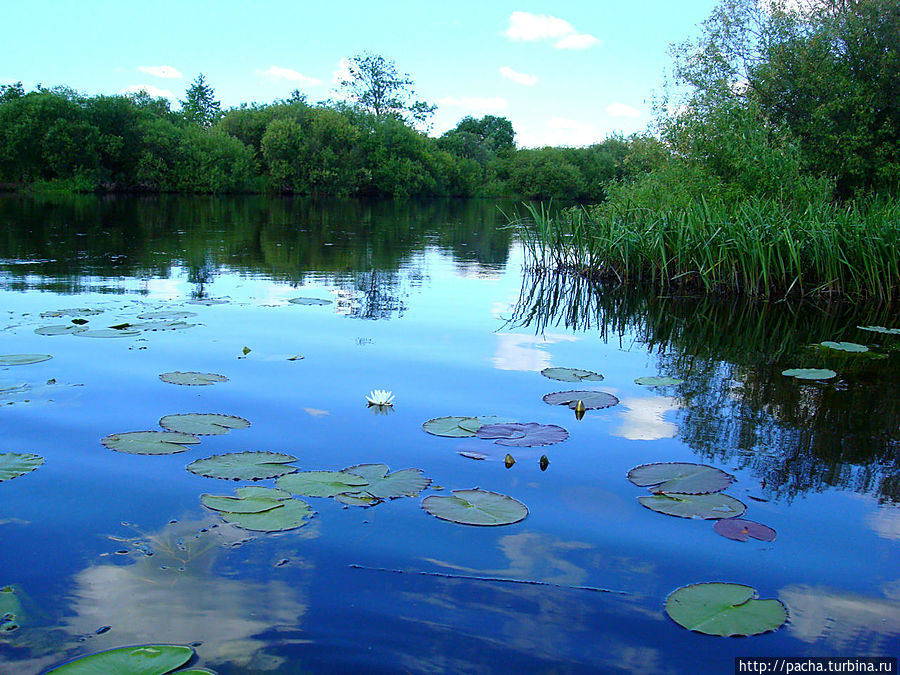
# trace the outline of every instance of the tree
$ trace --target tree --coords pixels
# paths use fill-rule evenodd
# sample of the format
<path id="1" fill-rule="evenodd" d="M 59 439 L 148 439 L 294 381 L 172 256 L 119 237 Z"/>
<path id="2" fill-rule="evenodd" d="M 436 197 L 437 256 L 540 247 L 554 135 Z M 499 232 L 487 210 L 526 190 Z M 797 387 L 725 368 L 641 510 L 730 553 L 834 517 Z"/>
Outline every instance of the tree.
<path id="1" fill-rule="evenodd" d="M 469 116 L 465 117 L 457 124 L 456 131 L 474 134 L 492 153 L 499 153 L 515 149 L 515 132 L 512 124 L 507 118 L 490 115 L 486 115 L 479 120 Z"/>
<path id="2" fill-rule="evenodd" d="M 413 83 L 409 75 L 398 73 L 395 63 L 379 55 L 366 53 L 350 58 L 347 63 L 347 77 L 339 84 L 352 101 L 378 118 L 389 116 L 395 117 L 409 123 L 425 124 L 437 107 L 415 99 L 416 94 L 413 88 Z"/>
<path id="3" fill-rule="evenodd" d="M 185 99 L 181 100 L 182 108 L 182 114 L 187 121 L 203 128 L 208 128 L 221 117 L 220 102 L 214 98 L 214 89 L 206 83 L 205 76 L 201 73 L 186 90 Z"/>

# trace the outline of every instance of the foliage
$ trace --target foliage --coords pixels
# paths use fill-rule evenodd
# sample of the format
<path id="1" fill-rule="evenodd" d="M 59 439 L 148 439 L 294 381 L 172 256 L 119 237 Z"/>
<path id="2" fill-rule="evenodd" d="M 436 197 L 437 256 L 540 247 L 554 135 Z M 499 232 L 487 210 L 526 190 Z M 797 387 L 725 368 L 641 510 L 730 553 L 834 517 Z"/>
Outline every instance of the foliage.
<path id="1" fill-rule="evenodd" d="M 221 103 L 215 99 L 214 89 L 207 83 L 204 75 L 201 72 L 185 92 L 185 98 L 180 101 L 182 105 L 182 116 L 189 123 L 208 129 L 221 115 Z"/>
<path id="2" fill-rule="evenodd" d="M 379 119 L 386 117 L 393 117 L 411 123 L 424 124 L 435 110 L 435 106 L 416 100 L 413 82 L 408 74 L 399 74 L 394 62 L 380 55 L 368 53 L 353 56 L 347 60 L 347 74 L 339 84 L 350 100 Z"/>

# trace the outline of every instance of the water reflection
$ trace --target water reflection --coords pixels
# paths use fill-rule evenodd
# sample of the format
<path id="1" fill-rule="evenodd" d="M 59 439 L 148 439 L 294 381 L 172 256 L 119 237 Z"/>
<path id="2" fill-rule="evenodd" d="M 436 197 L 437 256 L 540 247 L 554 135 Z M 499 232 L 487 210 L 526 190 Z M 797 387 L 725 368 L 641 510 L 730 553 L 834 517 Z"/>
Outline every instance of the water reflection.
<path id="1" fill-rule="evenodd" d="M 675 411 L 681 408 L 676 398 L 664 396 L 655 397 L 630 397 L 621 399 L 620 404 L 626 409 L 619 414 L 622 419 L 621 425 L 612 431 L 613 435 L 633 440 L 655 440 L 675 437 L 678 433 L 678 425 L 664 419 L 665 414 L 671 411 Z"/>

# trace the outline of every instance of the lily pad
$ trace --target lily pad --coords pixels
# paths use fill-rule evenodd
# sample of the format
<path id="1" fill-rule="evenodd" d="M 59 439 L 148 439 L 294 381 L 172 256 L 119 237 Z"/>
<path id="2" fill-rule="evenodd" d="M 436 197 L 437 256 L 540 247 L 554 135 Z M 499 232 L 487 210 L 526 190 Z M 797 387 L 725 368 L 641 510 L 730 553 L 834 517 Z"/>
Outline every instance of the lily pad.
<path id="1" fill-rule="evenodd" d="M 132 337 L 140 335 L 140 331 L 127 329 L 122 329 L 107 328 L 103 329 L 84 330 L 76 333 L 74 333 L 80 337 L 99 338 L 119 338 Z"/>
<path id="2" fill-rule="evenodd" d="M 45 462 L 44 458 L 38 455 L 30 453 L 0 453 L 0 482 L 18 477 L 35 470 Z"/>
<path id="3" fill-rule="evenodd" d="M 180 414 L 166 415 L 159 420 L 160 426 L 171 431 L 176 431 L 200 436 L 205 435 L 222 435 L 227 433 L 232 429 L 245 429 L 250 427 L 250 422 L 243 418 L 229 415 L 205 413 L 192 413 L 188 414 Z"/>
<path id="4" fill-rule="evenodd" d="M 525 505 L 509 496 L 476 488 L 464 490 L 454 490 L 451 496 L 429 496 L 422 501 L 421 506 L 425 511 L 438 518 L 461 524 L 485 526 L 494 526 L 511 524 L 523 520 L 529 513 Z"/>
<path id="5" fill-rule="evenodd" d="M 132 432 L 117 433 L 106 436 L 100 441 L 103 445 L 112 450 L 132 454 L 159 455 L 181 453 L 188 449 L 183 446 L 201 443 L 196 435 L 171 431 L 136 431 Z"/>
<path id="6" fill-rule="evenodd" d="M 200 498 L 203 505 L 212 510 L 233 513 L 259 513 L 280 506 L 283 501 L 292 498 L 290 493 L 280 489 L 247 487 L 236 490 L 237 497 L 203 494 Z"/>
<path id="7" fill-rule="evenodd" d="M 288 499 L 281 502 L 273 508 L 257 513 L 237 513 L 220 511 L 219 515 L 228 522 L 247 530 L 266 532 L 284 531 L 298 528 L 306 524 L 315 513 L 310 506 L 301 500 L 297 499 Z"/>
<path id="8" fill-rule="evenodd" d="M 577 407 L 578 401 L 582 401 L 584 405 L 584 410 L 592 410 L 608 408 L 619 403 L 619 399 L 612 395 L 606 392 L 585 390 L 581 391 L 575 390 L 573 391 L 566 391 L 547 394 L 543 397 L 544 402 L 553 405 L 566 405 L 573 410 Z"/>
<path id="9" fill-rule="evenodd" d="M 634 382 L 639 385 L 650 386 L 666 386 L 682 384 L 685 380 L 677 378 L 665 376 L 645 376 L 634 379 Z"/>
<path id="10" fill-rule="evenodd" d="M 719 534 L 727 538 L 739 541 L 747 541 L 750 537 L 761 541 L 770 542 L 776 540 L 776 534 L 775 530 L 765 525 L 753 521 L 735 518 L 717 520 L 714 524 L 714 530 Z"/>
<path id="11" fill-rule="evenodd" d="M 744 636 L 755 635 L 775 630 L 784 624 L 787 619 L 787 613 L 783 604 L 777 599 L 756 599 L 756 589 L 740 584 L 712 582 L 688 585 L 676 590 L 669 595 L 665 604 L 666 613 L 678 624 L 690 630 L 710 635 L 723 636 Z"/>
<path id="12" fill-rule="evenodd" d="M 222 375 L 211 373 L 205 373 L 193 371 L 182 372 L 180 371 L 162 373 L 158 376 L 162 381 L 173 384 L 188 386 L 201 386 L 210 385 L 220 382 L 227 382 L 228 378 Z"/>
<path id="13" fill-rule="evenodd" d="M 532 447 L 549 445 L 561 442 L 567 439 L 569 435 L 567 430 L 557 425 L 533 423 L 512 423 L 508 424 L 492 424 L 483 426 L 477 430 L 476 437 L 484 439 L 499 439 L 494 442 L 498 445 L 514 447 Z"/>
<path id="14" fill-rule="evenodd" d="M 823 341 L 819 345 L 830 349 L 848 352 L 861 353 L 869 351 L 868 347 L 863 345 L 851 342 L 845 342 Z"/>
<path id="15" fill-rule="evenodd" d="M 150 320 L 127 325 L 128 329 L 137 331 L 154 332 L 183 330 L 199 325 L 178 320 Z"/>
<path id="16" fill-rule="evenodd" d="M 809 380 L 821 380 L 835 378 L 837 374 L 834 370 L 826 369 L 796 368 L 782 371 L 781 375 L 793 377 L 798 379 Z"/>
<path id="17" fill-rule="evenodd" d="M 383 502 L 384 500 L 361 493 L 342 493 L 334 496 L 335 501 L 343 504 L 352 506 L 369 507 Z"/>
<path id="18" fill-rule="evenodd" d="M 900 328 L 889 328 L 881 326 L 857 326 L 859 329 L 883 334 L 894 335 L 900 335 Z"/>
<path id="19" fill-rule="evenodd" d="M 296 467 L 286 466 L 290 462 L 296 461 L 296 457 L 287 454 L 262 451 L 246 451 L 218 455 L 196 460 L 187 466 L 188 470 L 196 474 L 208 477 L 230 480 L 258 480 L 278 477 L 297 471 Z"/>
<path id="20" fill-rule="evenodd" d="M 638 499 L 642 505 L 657 512 L 678 517 L 707 520 L 737 517 L 743 514 L 746 509 L 746 505 L 734 498 L 721 493 L 695 495 L 678 493 L 661 493 L 650 496 L 639 497 Z"/>
<path id="21" fill-rule="evenodd" d="M 706 465 L 690 463 L 667 462 L 640 465 L 630 470 L 627 477 L 634 484 L 643 487 L 652 486 L 651 491 L 658 493 L 709 494 L 724 490 L 732 484 L 733 476 L 719 469 Z"/>
<path id="22" fill-rule="evenodd" d="M 513 419 L 497 416 L 480 416 L 476 417 L 464 418 L 457 425 L 462 429 L 473 432 L 477 432 L 482 427 L 486 425 L 503 424 L 517 422 Z"/>
<path id="23" fill-rule="evenodd" d="M 295 495 L 318 497 L 330 497 L 347 492 L 358 492 L 361 487 L 370 484 L 367 479 L 346 471 L 307 471 L 290 474 L 279 478 L 276 482 L 279 487 Z"/>
<path id="24" fill-rule="evenodd" d="M 149 312 L 138 315 L 137 319 L 148 320 L 165 320 L 163 321 L 179 320 L 197 316 L 197 312 L 185 311 L 156 311 L 154 312 Z"/>
<path id="25" fill-rule="evenodd" d="M 42 354 L 11 354 L 9 355 L 0 355 L 0 366 L 6 366 L 27 365 L 42 362 L 51 359 L 52 355 Z"/>
<path id="26" fill-rule="evenodd" d="M 0 383 L 0 395 L 6 395 L 26 392 L 30 390 L 31 388 L 29 384 L 24 382 L 11 381 L 7 380 L 2 380 Z"/>
<path id="27" fill-rule="evenodd" d="M 461 427 L 460 423 L 465 422 L 471 424 L 478 424 L 477 418 L 473 417 L 448 416 L 431 419 L 423 423 L 423 429 L 427 432 L 434 435 L 448 437 L 470 437 L 475 436 L 475 431 Z"/>
<path id="28" fill-rule="evenodd" d="M 191 647 L 179 645 L 148 645 L 123 647 L 81 657 L 46 672 L 45 675 L 165 675 L 185 664 L 193 657 L 194 651 Z"/>
<path id="29" fill-rule="evenodd" d="M 188 300 L 188 304 L 194 304 L 199 305 L 210 306 L 226 304 L 230 303 L 230 300 L 227 298 L 203 298 L 199 299 Z"/>
<path id="30" fill-rule="evenodd" d="M 548 367 L 540 371 L 542 375 L 550 379 L 567 382 L 596 381 L 601 381 L 605 378 L 601 374 L 588 370 L 563 367 Z"/>
<path id="31" fill-rule="evenodd" d="M 83 333 L 88 330 L 83 326 L 71 324 L 52 324 L 50 325 L 42 326 L 35 329 L 34 332 L 39 335 L 52 336 Z"/>
<path id="32" fill-rule="evenodd" d="M 103 310 L 99 310 L 86 308 L 68 308 L 66 309 L 52 310 L 43 312 L 40 314 L 41 318 L 56 318 L 68 316 L 75 317 L 92 316 L 101 314 Z"/>
<path id="33" fill-rule="evenodd" d="M 422 470 L 413 468 L 401 470 L 389 473 L 389 467 L 384 464 L 362 464 L 345 468 L 340 472 L 355 477 L 359 477 L 365 480 L 368 484 L 344 492 L 351 495 L 371 496 L 380 499 L 392 499 L 407 496 L 416 496 L 431 484 L 432 480 L 423 476 Z"/>
<path id="34" fill-rule="evenodd" d="M 332 300 L 312 297 L 296 297 L 288 300 L 289 303 L 299 305 L 318 306 L 332 304 Z"/>

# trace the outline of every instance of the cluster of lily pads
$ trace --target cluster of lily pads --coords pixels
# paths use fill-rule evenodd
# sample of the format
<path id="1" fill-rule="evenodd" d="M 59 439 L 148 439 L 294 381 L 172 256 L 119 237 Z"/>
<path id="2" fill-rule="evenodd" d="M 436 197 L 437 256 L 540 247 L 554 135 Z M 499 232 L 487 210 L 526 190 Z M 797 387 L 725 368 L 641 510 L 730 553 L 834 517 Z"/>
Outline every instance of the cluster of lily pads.
<path id="1" fill-rule="evenodd" d="M 884 354 L 878 354 L 871 352 L 868 346 L 852 342 L 840 341 L 823 341 L 814 346 L 821 349 L 842 352 L 849 354 L 871 354 L 876 357 L 884 359 Z M 792 368 L 782 371 L 782 375 L 796 378 L 802 380 L 825 380 L 832 379 L 837 376 L 837 371 L 825 368 Z M 856 326 L 861 330 L 888 335 L 900 335 L 900 328 L 889 328 L 881 326 Z"/>
<path id="2" fill-rule="evenodd" d="M 165 431 L 154 430 L 113 433 L 103 438 L 100 442 L 109 449 L 124 453 L 150 455 L 174 454 L 186 451 L 186 446 L 201 443 L 199 436 L 218 435 L 226 434 L 233 429 L 247 429 L 251 423 L 243 418 L 231 415 L 208 413 L 168 414 L 159 420 L 159 424 Z"/>
<path id="3" fill-rule="evenodd" d="M 113 338 L 134 337 L 146 332 L 182 330 L 194 327 L 199 324 L 189 323 L 184 320 L 198 315 L 194 312 L 186 311 L 159 311 L 140 314 L 135 322 L 125 322 L 102 328 L 93 329 L 88 326 L 89 320 L 84 318 L 99 315 L 103 310 L 87 308 L 69 308 L 44 312 L 40 315 L 43 319 L 72 317 L 69 323 L 59 323 L 43 325 L 33 330 L 36 334 L 46 336 L 73 335 L 96 338 Z"/>

